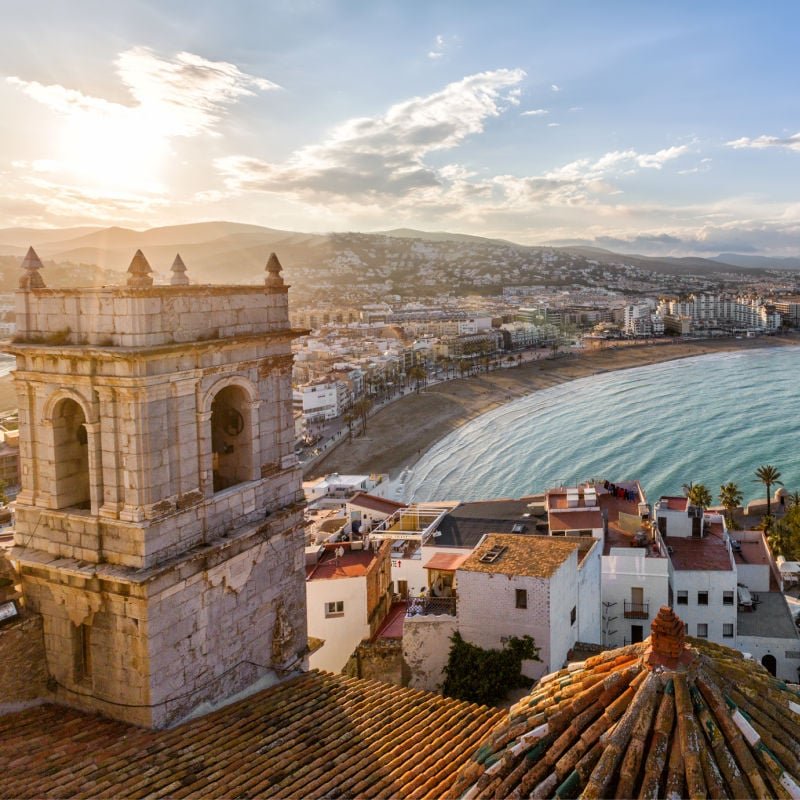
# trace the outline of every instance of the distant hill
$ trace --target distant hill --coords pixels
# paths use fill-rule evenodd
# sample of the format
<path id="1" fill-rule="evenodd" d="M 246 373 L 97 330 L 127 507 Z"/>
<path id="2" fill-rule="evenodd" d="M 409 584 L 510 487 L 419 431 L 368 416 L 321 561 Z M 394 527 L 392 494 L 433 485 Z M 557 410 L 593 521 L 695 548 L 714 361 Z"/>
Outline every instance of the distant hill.
<path id="1" fill-rule="evenodd" d="M 712 258 L 711 260 L 723 262 L 744 267 L 764 269 L 795 270 L 800 269 L 800 257 L 775 257 L 724 253 Z"/>
<path id="2" fill-rule="evenodd" d="M 0 229 L 0 256 L 14 256 L 18 260 L 32 243 L 48 266 L 44 276 L 49 285 L 56 285 L 55 270 L 50 264 L 61 264 L 74 279 L 95 283 L 105 276 L 125 273 L 137 248 L 142 250 L 156 272 L 165 277 L 177 252 L 181 254 L 191 280 L 206 283 L 232 282 L 249 283 L 261 281 L 269 252 L 276 251 L 296 292 L 324 294 L 328 288 L 341 292 L 344 286 L 355 290 L 367 285 L 378 291 L 433 293 L 438 291 L 491 292 L 504 285 L 546 282 L 555 285 L 569 285 L 592 260 L 611 270 L 627 264 L 654 273 L 705 278 L 762 273 L 762 264 L 725 262 L 722 258 L 672 258 L 622 254 L 595 247 L 549 247 L 520 245 L 508 241 L 440 231 L 428 232 L 404 228 L 372 233 L 309 234 L 240 223 L 217 221 L 154 228 L 142 231 L 118 227 L 41 230 L 25 228 Z M 4 277 L 3 285 L 17 281 Z"/>
<path id="3" fill-rule="evenodd" d="M 600 248 L 585 246 L 569 246 L 558 249 L 592 260 L 602 263 L 625 263 L 660 273 L 680 275 L 692 274 L 699 275 L 716 275 L 724 273 L 735 273 L 750 274 L 754 272 L 761 272 L 761 268 L 755 268 L 748 265 L 737 265 L 722 261 L 721 257 L 715 259 L 695 257 L 654 257 L 635 254 L 620 254 Z"/>

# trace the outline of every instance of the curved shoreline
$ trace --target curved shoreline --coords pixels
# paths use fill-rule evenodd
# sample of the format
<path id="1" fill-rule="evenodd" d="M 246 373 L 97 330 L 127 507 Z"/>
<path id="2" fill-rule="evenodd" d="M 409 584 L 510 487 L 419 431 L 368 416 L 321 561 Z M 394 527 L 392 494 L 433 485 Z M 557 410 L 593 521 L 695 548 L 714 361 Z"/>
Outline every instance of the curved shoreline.
<path id="1" fill-rule="evenodd" d="M 587 352 L 561 359 L 535 361 L 519 366 L 437 384 L 417 394 L 409 394 L 380 410 L 370 419 L 365 436 L 341 443 L 309 471 L 308 478 L 334 472 L 345 474 L 388 473 L 393 479 L 404 468 L 412 466 L 426 451 L 452 431 L 482 415 L 513 400 L 556 385 L 601 373 L 633 368 L 707 354 L 763 348 L 800 345 L 800 336 L 777 336 L 748 340 L 724 339 L 636 345 Z"/>

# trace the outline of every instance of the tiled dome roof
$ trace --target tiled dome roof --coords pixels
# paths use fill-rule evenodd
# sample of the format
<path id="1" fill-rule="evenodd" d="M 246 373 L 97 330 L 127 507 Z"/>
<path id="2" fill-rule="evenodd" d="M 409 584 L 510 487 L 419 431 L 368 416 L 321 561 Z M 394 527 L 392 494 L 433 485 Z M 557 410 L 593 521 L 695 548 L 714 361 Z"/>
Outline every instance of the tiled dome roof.
<path id="1" fill-rule="evenodd" d="M 579 797 L 800 797 L 800 696 L 760 666 L 731 649 L 696 639 L 684 640 L 683 624 L 667 606 L 662 608 L 653 624 L 652 636 L 644 642 L 605 652 L 542 678 L 531 695 L 518 702 L 458 774 L 452 794 L 464 798 Z"/>

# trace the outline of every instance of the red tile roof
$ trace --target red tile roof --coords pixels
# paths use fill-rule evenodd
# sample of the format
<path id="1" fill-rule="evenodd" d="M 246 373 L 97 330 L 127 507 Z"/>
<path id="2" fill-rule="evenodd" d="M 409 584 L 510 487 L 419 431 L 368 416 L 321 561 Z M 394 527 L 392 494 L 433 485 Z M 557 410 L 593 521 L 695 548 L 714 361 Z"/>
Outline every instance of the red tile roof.
<path id="1" fill-rule="evenodd" d="M 666 508 L 673 511 L 686 511 L 688 501 L 686 497 L 662 497 L 661 500 L 662 507 L 666 503 Z"/>
<path id="2" fill-rule="evenodd" d="M 208 715 L 167 731 L 148 731 L 79 711 L 47 705 L 0 717 L 0 796 L 19 798 L 159 798 L 268 797 L 291 798 L 441 798 L 446 796 L 457 772 L 505 712 L 393 685 L 312 672 L 282 683 Z"/>
<path id="3" fill-rule="evenodd" d="M 400 509 L 408 507 L 404 503 L 398 502 L 363 492 L 358 492 L 347 503 L 351 505 L 354 505 L 390 515 Z"/>
<path id="4" fill-rule="evenodd" d="M 727 571 L 733 569 L 727 547 L 723 540 L 714 535 L 709 535 L 702 537 L 683 537 L 669 536 L 663 538 L 667 548 L 674 570 L 685 571 L 709 570 L 714 571 Z"/>
<path id="5" fill-rule="evenodd" d="M 784 797 L 795 791 L 800 778 L 800 718 L 795 705 L 800 697 L 754 662 L 745 660 L 738 651 L 699 640 L 680 641 L 680 629 L 665 618 L 657 642 L 651 647 L 651 640 L 600 654 L 541 679 L 530 695 L 517 703 L 462 770 L 447 796 L 467 799 L 518 797 L 652 798 L 661 797 Z"/>
<path id="6" fill-rule="evenodd" d="M 423 565 L 425 569 L 431 569 L 447 571 L 455 571 L 467 559 L 469 554 L 459 554 L 436 552 L 427 563 Z"/>
<path id="7" fill-rule="evenodd" d="M 560 531 L 565 530 L 598 529 L 603 529 L 603 521 L 602 514 L 599 507 L 591 510 L 587 509 L 575 510 L 576 511 L 567 510 L 551 511 L 549 515 L 550 530 Z"/>
<path id="8" fill-rule="evenodd" d="M 366 575 L 377 556 L 370 550 L 352 551 L 343 547 L 345 551 L 341 557 L 337 558 L 333 549 L 327 549 L 318 563 L 307 568 L 306 575 L 306 580 L 318 580 L 357 577 Z"/>

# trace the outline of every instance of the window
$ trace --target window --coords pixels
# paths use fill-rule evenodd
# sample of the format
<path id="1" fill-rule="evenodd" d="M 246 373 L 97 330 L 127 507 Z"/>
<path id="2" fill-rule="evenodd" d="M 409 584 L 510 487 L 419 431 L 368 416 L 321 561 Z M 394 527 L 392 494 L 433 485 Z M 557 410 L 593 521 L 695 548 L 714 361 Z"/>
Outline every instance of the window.
<path id="1" fill-rule="evenodd" d="M 734 591 L 723 591 L 723 605 L 734 605 Z"/>
<path id="2" fill-rule="evenodd" d="M 336 617 L 344 615 L 344 605 L 343 601 L 325 602 L 325 617 Z"/>
<path id="3" fill-rule="evenodd" d="M 576 607 L 573 606 L 570 613 L 570 625 L 573 625 L 576 621 L 577 616 L 576 611 Z"/>
<path id="4" fill-rule="evenodd" d="M 734 627 L 733 623 L 723 623 L 723 638 L 732 638 L 734 635 Z"/>
<path id="5" fill-rule="evenodd" d="M 698 605 L 708 605 L 708 600 L 709 598 L 708 591 L 698 591 L 697 596 L 697 601 Z"/>
<path id="6" fill-rule="evenodd" d="M 211 434 L 213 485 L 214 492 L 218 492 L 243 482 L 253 479 L 253 463 L 252 442 L 250 436 L 250 398 L 241 386 L 231 385 L 221 389 L 214 398 L 211 407 Z"/>
<path id="7" fill-rule="evenodd" d="M 521 589 L 515 589 L 515 604 L 517 609 L 527 609 L 527 590 Z"/>
<path id="8" fill-rule="evenodd" d="M 677 605 L 688 605 L 688 590 L 677 590 Z"/>
<path id="9" fill-rule="evenodd" d="M 708 625 L 705 623 L 697 623 L 697 638 L 708 638 Z"/>
<path id="10" fill-rule="evenodd" d="M 82 408 L 77 402 L 69 398 L 64 398 L 57 403 L 52 418 L 55 480 L 54 493 L 57 508 L 73 508 L 88 509 L 90 505 L 90 484 L 88 435 L 85 416 Z"/>

